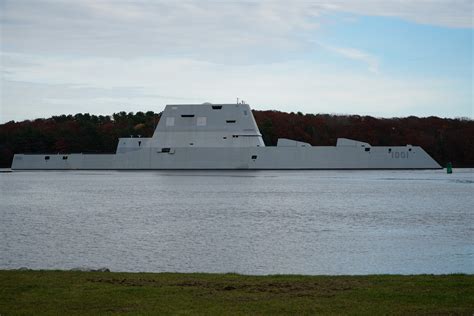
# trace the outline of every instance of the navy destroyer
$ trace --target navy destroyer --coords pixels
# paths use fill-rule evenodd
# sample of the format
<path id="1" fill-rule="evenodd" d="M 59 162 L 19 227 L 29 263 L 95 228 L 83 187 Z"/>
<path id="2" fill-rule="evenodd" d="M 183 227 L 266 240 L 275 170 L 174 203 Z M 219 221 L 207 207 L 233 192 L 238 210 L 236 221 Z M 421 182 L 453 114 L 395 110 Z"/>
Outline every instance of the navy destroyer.
<path id="1" fill-rule="evenodd" d="M 62 154 L 15 154 L 12 165 L 12 170 L 156 170 L 165 169 L 228 170 L 232 169 L 257 170 L 269 169 L 278 170 L 291 169 L 295 170 L 310 169 L 438 169 L 442 167 L 419 146 L 372 146 L 368 143 L 339 137 L 335 146 L 312 146 L 308 143 L 287 139 L 278 139 L 277 146 L 265 146 L 264 142 L 249 105 L 244 103 L 230 104 L 206 104 L 195 104 L 166 105 L 152 138 L 119 138 L 116 154 L 84 154 L 80 153 Z"/>

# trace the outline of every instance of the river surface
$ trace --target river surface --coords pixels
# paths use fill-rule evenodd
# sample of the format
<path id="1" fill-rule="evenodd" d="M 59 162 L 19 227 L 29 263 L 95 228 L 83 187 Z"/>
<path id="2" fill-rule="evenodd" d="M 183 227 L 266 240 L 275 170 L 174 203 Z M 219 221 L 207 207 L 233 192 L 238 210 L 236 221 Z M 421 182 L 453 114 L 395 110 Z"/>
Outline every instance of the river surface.
<path id="1" fill-rule="evenodd" d="M 444 171 L 321 171 L 159 171 L 143 172 L 43 171 L 0 173 L 0 269 L 26 267 L 36 269 L 109 268 L 113 271 L 232 272 L 247 274 L 365 274 L 474 273 L 474 169 L 457 169 L 450 176 Z"/>

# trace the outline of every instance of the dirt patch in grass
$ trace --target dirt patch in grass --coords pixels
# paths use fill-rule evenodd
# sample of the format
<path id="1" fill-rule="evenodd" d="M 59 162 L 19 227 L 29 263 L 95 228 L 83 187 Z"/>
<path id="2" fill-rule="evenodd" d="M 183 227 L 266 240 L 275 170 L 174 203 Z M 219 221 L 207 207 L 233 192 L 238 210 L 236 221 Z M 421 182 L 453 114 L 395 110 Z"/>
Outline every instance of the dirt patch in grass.
<path id="1" fill-rule="evenodd" d="M 285 294 L 293 296 L 320 296 L 329 297 L 333 296 L 338 292 L 351 290 L 368 284 L 359 280 L 353 280 L 349 281 L 344 279 L 338 280 L 328 280 L 325 282 L 310 282 L 306 281 L 294 282 L 296 281 L 266 282 L 264 278 L 259 282 L 244 282 L 236 280 L 223 282 L 219 281 L 193 280 L 187 280 L 176 282 L 164 282 L 156 279 L 132 278 L 87 278 L 88 282 L 104 284 L 108 284 L 116 286 L 137 287 L 181 287 L 217 291 L 237 291 L 249 293 L 262 293 Z"/>

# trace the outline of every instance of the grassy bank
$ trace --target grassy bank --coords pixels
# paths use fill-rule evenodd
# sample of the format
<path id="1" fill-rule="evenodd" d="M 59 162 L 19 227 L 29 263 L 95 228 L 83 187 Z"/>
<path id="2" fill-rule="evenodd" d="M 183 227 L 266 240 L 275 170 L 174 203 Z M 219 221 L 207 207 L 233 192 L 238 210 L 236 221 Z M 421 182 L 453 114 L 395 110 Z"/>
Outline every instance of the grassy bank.
<path id="1" fill-rule="evenodd" d="M 240 314 L 257 313 L 261 314 L 294 313 L 313 314 L 317 313 L 392 314 L 460 314 L 472 315 L 474 311 L 474 275 L 445 275 L 437 276 L 427 275 L 405 276 L 385 275 L 363 276 L 247 276 L 232 274 L 121 273 L 101 272 L 39 271 L 11 271 L 0 271 L 0 312 L 1 316 L 15 314 L 78 314 L 123 313 L 138 314 L 149 313 L 172 314 Z"/>

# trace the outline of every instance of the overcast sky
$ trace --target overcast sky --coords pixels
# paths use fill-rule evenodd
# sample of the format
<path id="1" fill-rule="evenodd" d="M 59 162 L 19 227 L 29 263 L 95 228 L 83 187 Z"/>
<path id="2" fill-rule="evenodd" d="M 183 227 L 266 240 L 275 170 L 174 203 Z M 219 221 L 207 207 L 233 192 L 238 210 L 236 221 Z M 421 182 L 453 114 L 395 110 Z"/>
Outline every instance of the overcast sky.
<path id="1" fill-rule="evenodd" d="M 408 0 L 226 1 L 82 1 L 0 0 L 1 53 L 0 122 L 83 112 L 109 114 L 120 111 L 161 111 L 166 103 L 234 103 L 237 97 L 246 101 L 254 108 L 311 113 L 366 114 L 380 117 L 409 116 L 473 117 L 473 5 L 471 0 L 412 1 Z"/>

